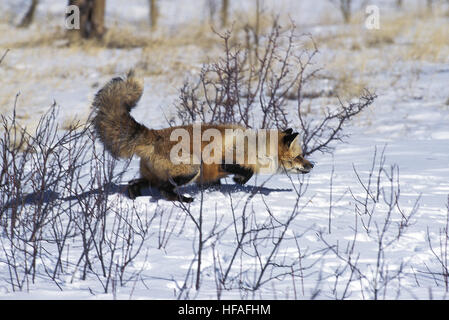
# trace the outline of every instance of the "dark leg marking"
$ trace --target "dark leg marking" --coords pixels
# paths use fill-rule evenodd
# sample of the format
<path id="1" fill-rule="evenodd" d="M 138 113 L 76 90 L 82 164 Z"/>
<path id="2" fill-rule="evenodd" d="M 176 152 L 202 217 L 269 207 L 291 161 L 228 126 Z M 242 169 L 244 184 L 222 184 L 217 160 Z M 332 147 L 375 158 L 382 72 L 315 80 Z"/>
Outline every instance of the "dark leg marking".
<path id="1" fill-rule="evenodd" d="M 167 200 L 172 201 L 179 201 L 189 203 L 193 202 L 194 199 L 190 197 L 187 197 L 177 193 L 174 191 L 174 187 L 170 185 L 171 186 L 165 186 L 160 188 L 161 192 Z"/>
<path id="2" fill-rule="evenodd" d="M 243 166 L 236 164 L 222 164 L 222 168 L 224 171 L 235 175 L 233 179 L 236 183 L 241 184 L 245 184 L 252 177 L 254 173 L 252 169 L 251 168 L 247 168 Z"/>
<path id="3" fill-rule="evenodd" d="M 190 181 L 192 179 L 184 178 L 179 178 L 179 176 L 178 176 L 160 185 L 159 188 L 161 192 L 167 200 L 172 201 L 179 201 L 189 203 L 193 201 L 194 200 L 193 198 L 184 196 L 180 194 L 175 191 L 176 186 L 172 183 L 176 183 L 176 179 L 178 182 L 188 181 L 184 183 L 184 184 Z"/>
<path id="4" fill-rule="evenodd" d="M 175 186 L 180 186 L 184 185 L 188 183 L 193 179 L 194 179 L 197 174 L 198 173 L 193 173 L 195 174 L 187 175 L 183 175 L 175 176 L 171 178 L 175 184 Z"/>
<path id="5" fill-rule="evenodd" d="M 242 185 L 249 181 L 251 179 L 252 175 L 250 176 L 246 176 L 246 177 L 244 176 L 236 175 L 233 177 L 233 181 L 237 183 L 238 184 Z"/>
<path id="6" fill-rule="evenodd" d="M 142 196 L 141 189 L 149 187 L 149 181 L 143 178 L 139 178 L 141 179 L 135 179 L 128 182 L 128 190 L 127 188 L 129 198 L 133 200 L 140 196 Z"/>

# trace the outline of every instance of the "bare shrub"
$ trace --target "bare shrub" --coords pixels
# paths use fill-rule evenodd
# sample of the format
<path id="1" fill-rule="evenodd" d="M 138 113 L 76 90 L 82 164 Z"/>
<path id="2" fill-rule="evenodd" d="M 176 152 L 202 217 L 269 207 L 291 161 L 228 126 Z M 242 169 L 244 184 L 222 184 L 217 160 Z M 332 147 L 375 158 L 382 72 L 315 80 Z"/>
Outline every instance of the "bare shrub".
<path id="1" fill-rule="evenodd" d="M 259 36 L 256 44 L 253 40 L 247 40 L 246 46 L 235 45 L 230 31 L 217 35 L 223 40 L 223 56 L 215 62 L 203 66 L 197 83 L 186 82 L 180 91 L 179 104 L 177 108 L 177 120 L 183 124 L 199 121 L 205 123 L 228 124 L 240 124 L 248 128 L 274 128 L 285 129 L 292 125 L 299 125 L 302 130 L 303 148 L 306 156 L 316 151 L 332 152 L 332 143 L 344 139 L 343 129 L 347 122 L 371 105 L 376 97 L 367 90 L 356 102 L 344 103 L 338 99 L 338 105 L 327 108 L 323 116 L 313 116 L 303 107 L 304 95 L 304 87 L 309 85 L 320 70 L 314 66 L 314 58 L 318 52 L 312 38 L 313 48 L 309 49 L 302 47 L 301 39 L 308 36 L 296 34 L 296 27 L 292 25 L 284 31 L 275 21 L 269 34 L 264 37 Z"/>
<path id="2" fill-rule="evenodd" d="M 363 297 L 377 300 L 386 297 L 387 291 L 395 287 L 398 298 L 400 294 L 400 282 L 405 272 L 405 260 L 400 261 L 398 266 L 389 266 L 389 250 L 398 244 L 411 224 L 413 216 L 417 213 L 420 197 L 417 198 L 412 208 L 407 212 L 401 208 L 400 199 L 401 190 L 399 176 L 399 168 L 395 163 L 388 168 L 385 164 L 386 160 L 383 149 L 379 157 L 376 148 L 373 158 L 372 165 L 367 174 L 364 179 L 354 165 L 354 172 L 361 188 L 356 192 L 350 189 L 350 194 L 355 202 L 354 213 L 353 240 L 348 241 L 347 245 L 329 243 L 324 232 L 320 232 L 320 239 L 342 263 L 335 270 L 334 278 L 335 282 L 333 292 L 335 299 L 345 299 L 350 297 L 353 293 L 351 289 L 358 283 Z M 373 253 L 374 257 L 370 257 L 375 263 L 362 267 L 362 260 L 366 260 L 368 254 L 357 250 L 358 239 L 361 235 L 376 244 L 376 249 Z"/>
<path id="3" fill-rule="evenodd" d="M 435 245 L 430 232 L 428 228 L 427 233 L 427 241 L 431 252 L 440 269 L 441 270 L 437 271 L 430 267 L 426 265 L 427 271 L 420 270 L 423 274 L 432 276 L 437 286 L 444 284 L 445 292 L 448 293 L 449 291 L 449 266 L 448 262 L 449 246 L 449 195 L 447 201 L 447 206 L 446 223 L 444 227 L 440 228 L 437 240 Z"/>
<path id="4" fill-rule="evenodd" d="M 238 110 L 237 108 L 243 109 L 243 105 L 238 101 L 233 100 L 234 96 L 240 98 L 238 83 L 237 78 L 242 70 L 238 70 L 241 65 L 241 57 L 239 53 L 231 53 L 229 46 L 230 32 L 223 36 L 225 44 L 226 56 L 228 60 L 223 63 L 217 63 L 209 66 L 205 65 L 201 71 L 199 83 L 192 85 L 186 82 L 180 92 L 180 98 L 181 102 L 178 108 L 178 118 L 185 124 L 197 121 L 205 123 L 239 123 L 241 122 L 249 124 L 249 119 L 243 110 Z M 204 96 L 204 100 L 199 96 Z"/>
<path id="5" fill-rule="evenodd" d="M 256 61 L 249 65 L 250 56 L 255 54 L 250 49 L 231 45 L 231 31 L 218 35 L 223 41 L 224 56 L 214 63 L 204 66 L 199 77 L 199 82 L 195 85 L 186 83 L 181 90 L 178 117 L 184 124 L 199 121 L 207 123 L 239 123 L 249 128 L 256 127 L 264 128 L 279 127 L 287 127 L 289 122 L 286 116 L 286 93 L 298 83 L 299 75 L 290 80 L 289 67 L 298 64 L 297 57 L 293 55 L 294 39 L 294 28 L 287 37 L 288 48 L 282 55 L 281 40 L 285 35 L 276 22 L 266 40 L 266 46 L 261 54 L 254 57 Z M 261 114 L 261 118 L 254 118 Z"/>
<path id="6" fill-rule="evenodd" d="M 332 143 L 339 141 L 343 141 L 346 136 L 343 132 L 344 125 L 355 116 L 359 114 L 373 103 L 376 96 L 365 90 L 364 94 L 359 98 L 357 102 L 351 102 L 346 105 L 341 101 L 339 106 L 332 108 L 327 108 L 322 118 L 316 120 L 302 110 L 302 106 L 298 102 L 298 117 L 300 121 L 300 126 L 302 130 L 302 142 L 304 155 L 309 155 L 317 151 L 331 153 L 334 149 Z"/>
<path id="7" fill-rule="evenodd" d="M 175 297 L 179 299 L 191 299 L 200 293 L 202 278 L 206 277 L 214 280 L 217 299 L 226 299 L 228 294 L 238 295 L 243 299 L 250 299 L 275 296 L 274 286 L 280 281 L 291 279 L 294 298 L 298 298 L 300 294 L 295 287 L 299 286 L 303 297 L 307 297 L 304 288 L 304 280 L 307 276 L 306 272 L 311 270 L 329 249 L 325 248 L 322 252 L 316 251 L 312 252 L 300 246 L 301 239 L 308 230 L 301 232 L 295 231 L 294 222 L 309 202 L 304 197 L 308 184 L 302 177 L 297 180 L 290 176 L 292 186 L 297 197 L 292 206 L 286 209 L 285 215 L 273 211 L 263 193 L 265 184 L 253 188 L 251 192 L 242 198 L 236 196 L 231 192 L 225 192 L 230 208 L 230 216 L 224 213 L 220 216 L 216 211 L 213 219 L 209 219 L 206 224 L 203 220 L 203 202 L 196 209 L 181 203 L 180 206 L 188 217 L 186 228 L 192 223 L 195 227 L 195 238 L 193 242 L 193 257 L 182 281 L 173 280 L 176 286 Z M 255 210 L 254 206 L 258 202 L 264 204 L 265 210 Z M 206 256 L 209 261 L 209 266 L 203 266 L 202 261 Z M 304 263 L 303 260 L 311 258 L 313 262 Z M 297 254 L 292 254 L 292 248 L 297 248 Z M 285 292 L 287 298 L 290 292 Z"/>
<path id="8" fill-rule="evenodd" d="M 112 194 L 123 191 L 119 184 L 130 162 L 119 163 L 103 150 L 96 150 L 94 134 L 88 125 L 75 125 L 66 130 L 60 130 L 57 120 L 58 108 L 55 103 L 40 119 L 35 132 L 29 133 L 16 122 L 15 110 L 11 117 L 1 116 L 0 121 L 3 130 L 0 139 L 0 225 L 1 231 L 0 242 L 1 248 L 0 261 L 6 264 L 9 276 L 5 280 L 13 291 L 28 289 L 39 278 L 49 279 L 62 290 L 63 277 L 71 276 L 72 280 L 78 275 L 82 279 L 93 278 L 98 280 L 106 293 L 115 293 L 118 285 L 124 286 L 137 278 L 141 269 L 129 268 L 136 257 L 141 254 L 144 242 L 148 237 L 151 224 L 160 211 L 148 212 L 146 208 L 137 208 L 123 201 L 123 197 L 110 198 Z M 76 250 L 70 244 L 76 242 L 82 245 Z M 138 211 L 146 213 L 142 217 Z"/>
<path id="9" fill-rule="evenodd" d="M 0 58 L 0 65 L 4 59 L 9 51 L 9 49 L 7 49 Z"/>
<path id="10" fill-rule="evenodd" d="M 66 177 L 70 171 L 77 169 L 78 162 L 83 150 L 76 154 L 72 152 L 80 143 L 79 138 L 84 132 L 78 127 L 63 133 L 58 131 L 58 126 L 56 121 L 57 109 L 54 104 L 47 113 L 42 116 L 33 135 L 17 124 L 14 109 L 12 118 L 8 118 L 2 115 L 1 119 L 3 131 L 0 143 L 1 172 L 0 177 L 0 222 L 5 238 L 1 241 L 8 241 L 8 245 L 3 244 L 3 248 L 8 267 L 10 271 L 10 282 L 13 290 L 22 289 L 24 284 L 35 280 L 37 271 L 37 261 L 47 261 L 41 255 L 43 242 L 52 242 L 47 236 L 47 229 L 53 226 L 53 222 L 58 220 L 65 211 L 62 207 L 62 200 L 58 199 L 60 190 L 66 183 Z"/>

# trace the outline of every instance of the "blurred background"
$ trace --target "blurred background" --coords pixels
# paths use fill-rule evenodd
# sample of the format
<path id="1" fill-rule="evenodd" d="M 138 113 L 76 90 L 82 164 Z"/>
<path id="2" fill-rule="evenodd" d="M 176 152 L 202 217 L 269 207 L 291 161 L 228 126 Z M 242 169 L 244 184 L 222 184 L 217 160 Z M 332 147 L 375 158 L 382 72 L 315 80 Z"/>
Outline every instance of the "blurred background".
<path id="1" fill-rule="evenodd" d="M 244 43 L 249 38 L 256 42 L 269 32 L 275 18 L 282 27 L 295 24 L 299 34 L 310 34 L 319 51 L 315 63 L 335 81 L 320 82 L 315 91 L 331 91 L 347 99 L 357 96 L 362 88 L 370 88 L 377 91 L 397 86 L 410 96 L 425 94 L 428 88 L 409 90 L 422 71 L 430 64 L 447 64 L 449 54 L 449 0 L 399 0 L 395 1 L 329 0 L 306 1 L 292 0 L 248 0 L 244 1 L 222 0 L 200 0 L 190 1 L 168 0 L 130 0 L 125 2 L 117 0 L 57 0 L 2 0 L 0 4 L 0 55 L 9 50 L 0 69 L 1 82 L 0 109 L 3 114 L 13 110 L 16 94 L 20 91 L 20 98 L 16 100 L 17 115 L 30 126 L 55 101 L 62 107 L 61 119 L 68 127 L 74 118 L 85 118 L 92 97 L 98 86 L 112 77 L 134 67 L 145 79 L 146 86 L 144 100 L 151 99 L 142 115 L 149 123 L 156 118 L 154 110 L 164 109 L 167 117 L 173 117 L 172 107 L 184 82 L 195 77 L 204 63 L 215 61 L 222 51 L 222 39 L 216 34 L 231 29 L 235 43 Z M 80 30 L 68 30 L 66 26 L 70 12 L 65 12 L 69 4 L 77 4 L 81 9 Z M 365 22 L 370 16 L 367 5 L 378 7 L 378 28 L 368 29 Z M 330 94 L 315 94 L 320 104 L 326 104 Z M 300 42 L 306 47 L 312 46 L 307 40 Z"/>

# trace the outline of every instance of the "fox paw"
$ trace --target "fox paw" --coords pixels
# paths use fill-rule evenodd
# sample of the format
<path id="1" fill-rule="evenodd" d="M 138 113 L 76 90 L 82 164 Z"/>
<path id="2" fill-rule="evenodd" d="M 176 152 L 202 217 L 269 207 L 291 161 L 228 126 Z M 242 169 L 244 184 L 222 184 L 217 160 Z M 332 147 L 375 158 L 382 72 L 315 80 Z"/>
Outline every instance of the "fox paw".
<path id="1" fill-rule="evenodd" d="M 194 198 L 191 197 L 181 196 L 180 197 L 181 202 L 190 203 L 194 201 Z"/>
<path id="2" fill-rule="evenodd" d="M 233 181 L 238 184 L 240 185 L 244 185 L 247 181 L 248 183 L 249 178 L 244 176 L 236 175 L 233 177 Z"/>
<path id="3" fill-rule="evenodd" d="M 134 184 L 130 184 L 127 189 L 128 197 L 133 200 L 134 200 L 138 197 L 142 195 L 141 192 L 140 188 L 139 186 Z"/>

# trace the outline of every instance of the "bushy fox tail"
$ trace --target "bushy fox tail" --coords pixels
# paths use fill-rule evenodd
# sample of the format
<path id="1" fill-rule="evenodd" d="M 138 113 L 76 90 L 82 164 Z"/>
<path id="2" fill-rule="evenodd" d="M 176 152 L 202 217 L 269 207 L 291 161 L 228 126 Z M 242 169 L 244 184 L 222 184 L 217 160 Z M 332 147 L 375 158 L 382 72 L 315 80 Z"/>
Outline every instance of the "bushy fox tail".
<path id="1" fill-rule="evenodd" d="M 141 96 L 143 91 L 142 84 L 134 78 L 134 74 L 131 70 L 125 79 L 121 78 L 115 78 L 108 82 L 96 95 L 93 102 L 94 114 L 93 123 L 98 136 L 108 151 L 116 158 L 131 158 L 135 152 L 136 147 L 140 144 L 144 143 L 144 134 L 148 129 L 134 120 L 130 114 L 131 109 L 135 107 Z"/>

